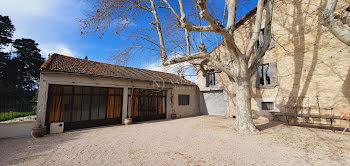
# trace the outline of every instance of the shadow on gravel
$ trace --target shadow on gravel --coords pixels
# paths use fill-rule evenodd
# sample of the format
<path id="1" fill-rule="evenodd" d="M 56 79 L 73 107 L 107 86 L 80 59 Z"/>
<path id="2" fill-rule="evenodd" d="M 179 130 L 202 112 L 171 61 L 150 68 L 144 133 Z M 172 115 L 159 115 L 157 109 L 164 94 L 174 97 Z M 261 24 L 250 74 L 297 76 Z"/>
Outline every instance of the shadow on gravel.
<path id="1" fill-rule="evenodd" d="M 46 135 L 46 136 L 39 138 L 26 137 L 24 138 L 8 138 L 0 139 L 0 165 L 15 165 L 19 164 L 36 159 L 40 157 L 44 157 L 43 152 L 52 150 L 57 149 L 60 144 L 71 141 L 77 139 L 82 132 L 66 132 L 68 133 Z"/>
<path id="2" fill-rule="evenodd" d="M 282 125 L 284 123 L 277 121 L 270 121 L 267 123 L 256 125 L 257 128 L 261 131 L 271 128 L 275 127 L 276 126 Z"/>

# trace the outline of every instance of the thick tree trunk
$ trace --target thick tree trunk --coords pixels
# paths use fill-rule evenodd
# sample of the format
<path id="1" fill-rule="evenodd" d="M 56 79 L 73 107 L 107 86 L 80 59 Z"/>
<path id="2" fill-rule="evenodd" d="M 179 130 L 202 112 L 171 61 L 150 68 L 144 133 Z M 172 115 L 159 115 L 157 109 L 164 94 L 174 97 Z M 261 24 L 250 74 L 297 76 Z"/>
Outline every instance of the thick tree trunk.
<path id="1" fill-rule="evenodd" d="M 251 97 L 250 84 L 250 80 L 248 76 L 248 70 L 245 64 L 242 64 L 240 74 L 241 72 L 241 78 L 237 80 L 235 88 L 236 97 L 235 100 L 236 108 L 235 113 L 236 119 L 233 125 L 233 128 L 240 132 L 251 133 L 257 133 L 259 132 L 255 126 L 252 118 L 251 105 Z"/>

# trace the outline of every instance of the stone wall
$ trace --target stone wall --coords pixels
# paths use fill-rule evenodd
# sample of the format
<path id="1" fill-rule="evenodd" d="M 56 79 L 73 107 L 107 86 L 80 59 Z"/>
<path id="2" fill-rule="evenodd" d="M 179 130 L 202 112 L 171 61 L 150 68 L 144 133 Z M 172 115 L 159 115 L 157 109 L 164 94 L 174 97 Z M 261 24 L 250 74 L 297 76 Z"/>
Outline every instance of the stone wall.
<path id="1" fill-rule="evenodd" d="M 255 117 L 267 115 L 259 109 L 259 101 L 266 100 L 275 101 L 279 111 L 284 112 L 299 111 L 308 114 L 325 114 L 340 115 L 341 112 L 350 111 L 350 48 L 337 39 L 325 28 L 319 24 L 325 1 L 326 0 L 276 0 L 273 16 L 273 22 L 272 27 L 274 42 L 274 48 L 270 49 L 262 60 L 262 63 L 276 62 L 278 74 L 278 86 L 271 88 L 256 88 L 256 75 L 251 78 L 252 94 L 252 107 Z M 238 28 L 235 35 L 240 49 L 244 52 L 255 17 L 253 16 Z M 229 82 L 226 74 L 220 72 L 220 78 L 221 84 L 231 90 L 234 90 L 234 85 Z M 350 2 L 350 0 L 339 0 L 337 11 L 339 12 L 344 9 Z M 234 94 L 229 94 L 230 97 L 229 106 L 230 115 L 234 115 Z M 226 52 L 222 45 L 211 53 L 218 53 L 223 59 Z M 199 80 L 204 78 L 198 78 Z"/>

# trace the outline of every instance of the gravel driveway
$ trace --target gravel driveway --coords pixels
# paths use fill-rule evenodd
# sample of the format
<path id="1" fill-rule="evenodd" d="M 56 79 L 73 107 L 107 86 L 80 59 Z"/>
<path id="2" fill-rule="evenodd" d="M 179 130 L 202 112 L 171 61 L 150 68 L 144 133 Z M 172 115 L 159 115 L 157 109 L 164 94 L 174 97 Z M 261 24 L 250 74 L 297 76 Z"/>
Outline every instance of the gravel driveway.
<path id="1" fill-rule="evenodd" d="M 173 120 L 155 121 L 124 126 L 114 126 L 94 128 L 68 132 L 62 134 L 50 135 L 37 139 L 28 138 L 6 139 L 0 139 L 0 165 L 327 165 L 348 165 L 350 161 L 350 134 L 341 136 L 341 142 L 335 142 L 340 134 L 327 130 L 314 129 L 288 126 L 276 122 L 268 123 L 262 120 L 256 122 L 262 130 L 261 134 L 253 135 L 239 134 L 229 128 L 233 122 L 232 118 L 209 116 L 200 116 Z"/>

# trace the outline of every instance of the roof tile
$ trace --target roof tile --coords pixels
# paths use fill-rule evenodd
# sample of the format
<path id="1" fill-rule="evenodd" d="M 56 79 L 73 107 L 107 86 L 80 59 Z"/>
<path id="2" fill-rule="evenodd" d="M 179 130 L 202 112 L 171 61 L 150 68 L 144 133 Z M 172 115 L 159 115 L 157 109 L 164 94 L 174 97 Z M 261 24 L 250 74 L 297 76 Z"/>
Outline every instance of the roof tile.
<path id="1" fill-rule="evenodd" d="M 125 79 L 147 81 L 163 81 L 166 83 L 171 83 L 183 85 L 196 85 L 196 84 L 188 80 L 182 78 L 177 75 L 170 73 L 161 72 L 143 69 L 122 66 L 120 65 L 115 65 L 93 61 L 90 60 L 71 57 L 55 53 L 49 57 L 49 58 L 41 67 L 42 70 L 57 72 L 76 73 L 81 74 L 85 74 L 97 76 L 102 76 L 120 78 Z"/>

